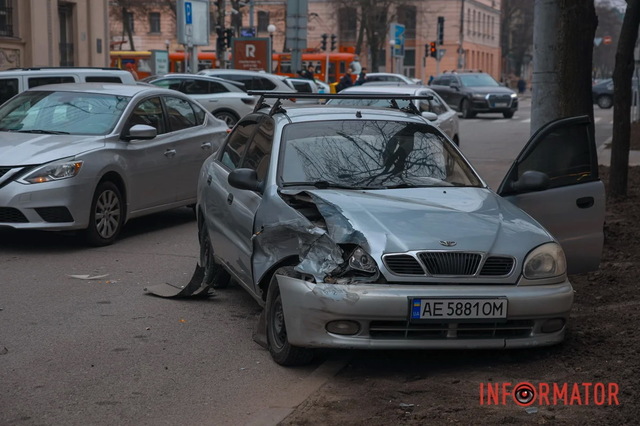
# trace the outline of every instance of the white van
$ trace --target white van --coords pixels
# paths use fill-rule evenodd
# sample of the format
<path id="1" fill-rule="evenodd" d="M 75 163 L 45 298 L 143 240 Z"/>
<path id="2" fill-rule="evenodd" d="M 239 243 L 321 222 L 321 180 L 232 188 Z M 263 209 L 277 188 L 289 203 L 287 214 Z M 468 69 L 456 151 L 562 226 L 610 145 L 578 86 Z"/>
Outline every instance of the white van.
<path id="1" fill-rule="evenodd" d="M 136 81 L 130 72 L 116 68 L 77 68 L 42 67 L 38 68 L 16 68 L 4 71 L 0 71 L 0 105 L 15 95 L 28 89 L 39 86 L 49 84 L 84 82 L 118 83 L 127 84 L 135 84 Z"/>

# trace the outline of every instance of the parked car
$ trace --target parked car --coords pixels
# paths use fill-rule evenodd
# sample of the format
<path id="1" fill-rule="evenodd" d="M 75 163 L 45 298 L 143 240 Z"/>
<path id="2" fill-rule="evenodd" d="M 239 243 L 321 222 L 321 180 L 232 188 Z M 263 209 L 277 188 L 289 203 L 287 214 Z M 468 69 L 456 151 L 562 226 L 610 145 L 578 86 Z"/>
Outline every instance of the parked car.
<path id="1" fill-rule="evenodd" d="M 592 86 L 592 93 L 593 103 L 598 105 L 602 109 L 610 109 L 613 105 L 613 95 L 614 87 L 612 79 L 606 79 Z"/>
<path id="2" fill-rule="evenodd" d="M 63 67 L 39 67 L 35 68 L 15 68 L 8 70 L 0 71 L 0 105 L 17 94 L 27 89 L 49 84 L 81 82 L 93 82 L 135 84 L 136 81 L 130 72 L 116 68 L 97 68 Z"/>
<path id="3" fill-rule="evenodd" d="M 478 113 L 502 113 L 505 118 L 512 118 L 518 107 L 518 101 L 517 94 L 512 90 L 499 84 L 489 74 L 478 72 L 468 73 L 449 73 L 435 77 L 430 86 L 434 90 L 444 99 L 451 108 L 462 113 L 463 118 L 472 118 Z"/>
<path id="4" fill-rule="evenodd" d="M 229 127 L 233 127 L 238 120 L 253 111 L 256 99 L 237 86 L 238 83 L 216 77 L 188 74 L 168 74 L 160 78 L 148 80 L 151 84 L 168 89 L 177 90 L 188 95 L 193 99 L 199 102 L 217 118 L 225 122 Z"/>
<path id="5" fill-rule="evenodd" d="M 124 225 L 129 219 L 168 209 L 195 204 L 198 173 L 203 162 L 221 143 L 228 131 L 228 127 L 182 93 L 150 86 L 88 83 L 43 86 L 23 92 L 0 107 L 0 228 L 83 231 L 89 244 L 100 246 L 113 243 Z"/>
<path id="6" fill-rule="evenodd" d="M 439 95 L 429 88 L 424 86 L 388 83 L 385 85 L 369 85 L 353 86 L 343 90 L 339 93 L 347 95 L 366 94 L 376 95 L 374 94 L 404 94 L 416 96 L 430 96 L 432 99 L 414 99 L 413 102 L 420 112 L 425 113 L 434 113 L 433 123 L 437 126 L 458 146 L 460 142 L 459 131 L 459 121 L 456 112 L 449 108 Z M 327 101 L 327 105 L 357 105 L 377 107 L 391 107 L 389 99 L 360 99 L 346 98 L 344 99 L 331 99 Z M 406 106 L 409 101 L 398 100 L 398 105 L 402 107 Z"/>
<path id="7" fill-rule="evenodd" d="M 257 337 L 263 336 L 274 361 L 285 366 L 309 362 L 317 348 L 382 349 L 527 348 L 555 344 L 563 340 L 574 294 L 566 274 L 597 269 L 603 244 L 604 186 L 599 179 L 595 145 L 588 116 L 568 118 L 549 123 L 532 137 L 509 171 L 497 193 L 492 191 L 443 132 L 414 112 L 354 106 L 319 105 L 280 109 L 264 108 L 240 120 L 217 153 L 206 160 L 199 175 L 197 208 L 202 277 L 188 292 L 199 293 L 208 286 L 223 288 L 232 277 L 264 307 Z"/>
<path id="8" fill-rule="evenodd" d="M 366 73 L 366 84 L 374 82 L 402 83 L 415 85 L 416 84 L 422 84 L 421 79 L 411 78 L 401 74 L 393 73 L 381 73 Z"/>
<path id="9" fill-rule="evenodd" d="M 317 83 L 313 80 L 302 78 L 295 78 L 282 76 L 278 76 L 290 87 L 299 93 L 319 93 L 319 87 Z M 296 99 L 297 104 L 315 104 L 319 103 L 319 99 Z"/>

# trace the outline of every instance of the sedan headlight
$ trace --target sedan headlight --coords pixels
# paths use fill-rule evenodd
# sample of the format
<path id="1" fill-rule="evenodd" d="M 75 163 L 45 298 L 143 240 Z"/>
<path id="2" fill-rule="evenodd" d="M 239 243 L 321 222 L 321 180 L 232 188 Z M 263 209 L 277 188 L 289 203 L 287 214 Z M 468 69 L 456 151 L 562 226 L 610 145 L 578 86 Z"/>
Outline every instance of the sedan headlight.
<path id="1" fill-rule="evenodd" d="M 524 262 L 523 273 L 524 277 L 528 279 L 539 279 L 550 278 L 560 276 L 566 273 L 566 261 L 564 253 L 560 245 L 556 243 L 546 243 L 532 250 L 526 257 Z"/>
<path id="2" fill-rule="evenodd" d="M 31 184 L 55 181 L 74 177 L 78 174 L 83 164 L 83 161 L 66 159 L 46 164 L 37 168 L 27 175 L 19 180 L 21 183 Z"/>
<path id="3" fill-rule="evenodd" d="M 357 247 L 352 253 L 349 258 L 348 264 L 351 269 L 369 274 L 373 274 L 377 273 L 378 269 L 376 264 L 372 257 L 367 253 L 360 247 Z"/>
<path id="4" fill-rule="evenodd" d="M 517 94 L 516 93 L 512 93 L 510 94 L 511 98 L 517 98 Z"/>
<path id="5" fill-rule="evenodd" d="M 330 278 L 326 277 L 324 282 L 334 282 L 340 284 L 355 282 L 375 282 L 379 277 L 379 270 L 377 265 L 373 258 L 362 248 L 358 246 L 346 246 L 342 246 L 344 253 L 351 253 L 345 258 L 345 262 L 332 272 Z"/>

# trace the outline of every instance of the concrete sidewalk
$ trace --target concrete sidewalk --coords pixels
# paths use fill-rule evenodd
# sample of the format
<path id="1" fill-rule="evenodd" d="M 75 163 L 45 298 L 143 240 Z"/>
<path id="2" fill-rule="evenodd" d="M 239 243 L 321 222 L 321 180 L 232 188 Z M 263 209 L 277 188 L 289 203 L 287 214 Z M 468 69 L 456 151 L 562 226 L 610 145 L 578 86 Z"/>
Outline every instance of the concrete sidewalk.
<path id="1" fill-rule="evenodd" d="M 598 164 L 609 167 L 611 159 L 611 138 L 610 138 L 598 148 Z M 636 150 L 630 150 L 629 155 L 629 166 L 640 166 L 640 151 Z"/>

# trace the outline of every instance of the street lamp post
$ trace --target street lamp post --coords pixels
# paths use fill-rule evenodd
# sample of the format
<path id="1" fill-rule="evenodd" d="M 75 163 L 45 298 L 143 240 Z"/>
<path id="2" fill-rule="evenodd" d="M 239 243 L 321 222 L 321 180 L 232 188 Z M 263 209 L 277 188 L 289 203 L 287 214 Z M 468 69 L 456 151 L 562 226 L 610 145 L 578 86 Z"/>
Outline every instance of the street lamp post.
<path id="1" fill-rule="evenodd" d="M 393 38 L 389 41 L 390 47 L 390 72 L 393 73 L 393 63 L 395 60 L 394 56 L 393 55 L 396 42 Z"/>
<path id="2" fill-rule="evenodd" d="M 269 68 L 269 72 L 272 72 L 273 64 L 273 60 L 272 55 L 274 51 L 273 42 L 274 34 L 277 28 L 274 24 L 270 24 L 267 26 L 267 30 L 269 34 L 270 39 L 270 43 L 269 62 L 268 60 Z"/>

